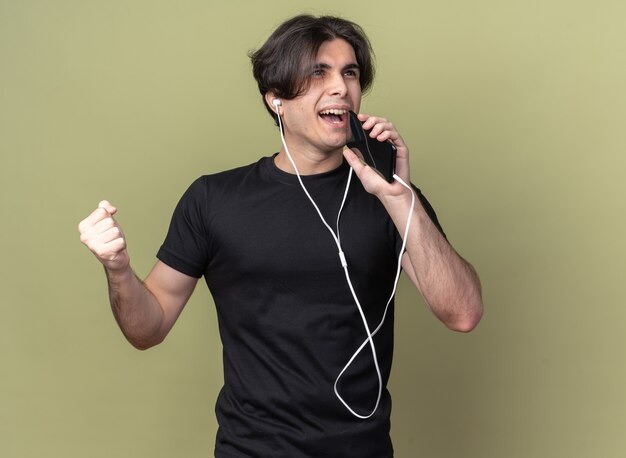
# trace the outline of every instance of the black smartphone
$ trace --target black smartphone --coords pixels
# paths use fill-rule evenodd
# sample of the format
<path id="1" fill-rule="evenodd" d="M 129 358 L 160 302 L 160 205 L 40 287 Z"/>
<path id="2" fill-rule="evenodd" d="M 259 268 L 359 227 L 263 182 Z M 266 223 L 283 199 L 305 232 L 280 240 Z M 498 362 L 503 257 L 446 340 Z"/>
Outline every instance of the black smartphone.
<path id="1" fill-rule="evenodd" d="M 362 157 L 363 160 L 371 167 L 378 171 L 388 182 L 392 182 L 395 172 L 396 148 L 391 141 L 379 141 L 369 136 L 370 131 L 363 129 L 362 124 L 354 112 L 349 111 L 349 121 L 350 131 L 348 140 L 346 146 Z"/>

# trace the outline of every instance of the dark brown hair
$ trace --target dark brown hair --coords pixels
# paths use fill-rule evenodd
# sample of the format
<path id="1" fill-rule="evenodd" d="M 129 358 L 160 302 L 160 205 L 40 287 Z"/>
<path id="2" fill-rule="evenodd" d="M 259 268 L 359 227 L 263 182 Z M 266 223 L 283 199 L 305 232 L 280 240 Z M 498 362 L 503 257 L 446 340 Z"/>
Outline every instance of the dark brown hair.
<path id="1" fill-rule="evenodd" d="M 253 72 L 262 97 L 270 90 L 279 98 L 290 100 L 307 91 L 315 59 L 320 47 L 324 42 L 338 38 L 343 39 L 353 47 L 360 70 L 359 77 L 362 92 L 366 92 L 370 87 L 374 77 L 373 54 L 369 40 L 361 27 L 353 22 L 338 17 L 324 16 L 298 15 L 282 23 L 270 36 L 261 48 L 249 54 L 252 62 Z M 276 115 L 264 100 L 265 107 L 276 122 Z"/>

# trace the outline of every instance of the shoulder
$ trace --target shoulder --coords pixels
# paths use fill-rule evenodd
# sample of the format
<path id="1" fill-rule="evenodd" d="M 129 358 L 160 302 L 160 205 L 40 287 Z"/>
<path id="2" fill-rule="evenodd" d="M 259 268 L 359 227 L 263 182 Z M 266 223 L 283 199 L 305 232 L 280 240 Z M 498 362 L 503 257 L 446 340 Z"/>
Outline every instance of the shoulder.
<path id="1" fill-rule="evenodd" d="M 191 183 L 183 194 L 183 198 L 205 198 L 211 195 L 229 192 L 239 187 L 242 182 L 248 182 L 251 178 L 262 176 L 265 163 L 269 158 L 265 157 L 254 163 L 210 174 L 206 174 L 198 177 Z"/>
<path id="2" fill-rule="evenodd" d="M 267 189 L 269 163 L 272 157 L 263 157 L 254 163 L 220 172 L 200 176 L 191 183 L 183 194 L 179 202 L 179 206 L 194 208 L 201 213 L 214 212 L 226 205 L 231 205 L 241 200 L 246 200 L 251 196 L 259 194 L 263 189 Z"/>
<path id="3" fill-rule="evenodd" d="M 212 174 L 202 175 L 193 182 L 190 187 L 197 191 L 202 189 L 214 191 L 237 188 L 243 183 L 257 179 L 262 179 L 266 172 L 267 166 L 267 162 L 272 160 L 270 157 L 263 157 L 256 162 L 250 164 L 218 172 Z"/>

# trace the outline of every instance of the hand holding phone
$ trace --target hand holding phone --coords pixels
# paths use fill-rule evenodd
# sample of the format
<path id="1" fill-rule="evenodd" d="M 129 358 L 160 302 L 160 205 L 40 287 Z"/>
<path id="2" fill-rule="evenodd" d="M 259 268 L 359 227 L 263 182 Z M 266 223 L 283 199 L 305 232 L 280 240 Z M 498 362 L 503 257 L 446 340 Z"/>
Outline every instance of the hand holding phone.
<path id="1" fill-rule="evenodd" d="M 351 149 L 364 160 L 365 163 L 380 173 L 387 181 L 391 183 L 395 174 L 396 148 L 391 141 L 387 140 L 382 142 L 370 137 L 370 130 L 363 129 L 362 123 L 354 112 L 349 111 L 349 121 L 350 131 L 348 140 L 346 146 Z"/>

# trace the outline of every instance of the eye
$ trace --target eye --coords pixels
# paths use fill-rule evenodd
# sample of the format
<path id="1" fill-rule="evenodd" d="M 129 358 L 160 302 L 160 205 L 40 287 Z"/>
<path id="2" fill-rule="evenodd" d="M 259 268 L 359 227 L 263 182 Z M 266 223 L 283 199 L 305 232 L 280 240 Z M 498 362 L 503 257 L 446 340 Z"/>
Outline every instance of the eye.
<path id="1" fill-rule="evenodd" d="M 344 75 L 348 77 L 352 77 L 357 78 L 359 77 L 358 71 L 357 71 L 353 69 L 349 69 L 344 72 Z"/>
<path id="2" fill-rule="evenodd" d="M 313 70 L 311 75 L 315 77 L 320 77 L 324 76 L 324 70 L 319 68 Z"/>

